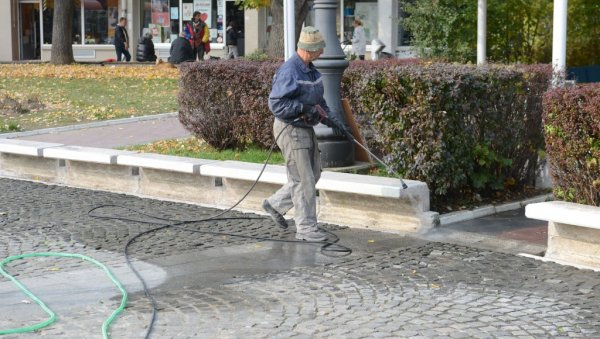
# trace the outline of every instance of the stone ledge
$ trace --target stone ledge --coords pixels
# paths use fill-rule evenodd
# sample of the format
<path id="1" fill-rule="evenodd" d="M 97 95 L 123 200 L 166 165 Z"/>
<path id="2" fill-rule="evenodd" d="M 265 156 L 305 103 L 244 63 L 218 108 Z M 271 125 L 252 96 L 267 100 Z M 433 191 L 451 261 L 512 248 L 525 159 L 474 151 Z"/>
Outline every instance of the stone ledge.
<path id="1" fill-rule="evenodd" d="M 591 228 L 600 229 L 600 208 L 598 207 L 560 201 L 554 201 L 552 202 L 546 202 L 530 204 L 526 207 L 525 214 L 528 218 L 555 222 L 558 223 Z"/>
<path id="2" fill-rule="evenodd" d="M 184 173 L 195 174 L 200 174 L 200 166 L 217 162 L 216 160 L 209 160 L 194 158 L 182 157 L 149 153 L 140 153 L 138 154 L 126 154 L 118 155 L 116 162 L 119 165 L 130 166 L 154 169 Z"/>
<path id="3" fill-rule="evenodd" d="M 531 204 L 525 207 L 525 215 L 530 218 L 548 221 L 548 247 L 544 257 L 550 260 L 566 264 L 600 268 L 600 207 L 584 205 L 559 201 Z"/>
<path id="4" fill-rule="evenodd" d="M 403 190 L 400 179 L 335 172 L 324 171 L 320 179 L 317 183 L 316 188 L 320 190 L 368 195 L 372 196 L 398 199 L 410 197 L 418 197 L 424 204 L 420 207 L 424 211 L 429 211 L 429 191 L 426 184 L 422 182 L 411 180 L 404 180 L 408 187 Z"/>
<path id="5" fill-rule="evenodd" d="M 41 157 L 43 154 L 43 150 L 47 148 L 54 147 L 63 146 L 63 144 L 53 143 L 40 142 L 34 141 L 22 140 L 0 139 L 0 153 L 6 153 L 22 155 L 33 156 Z"/>
<path id="6" fill-rule="evenodd" d="M 105 190 L 128 194 L 148 194 L 157 198 L 176 199 L 228 208 L 243 196 L 247 198 L 237 207 L 260 212 L 262 201 L 287 182 L 286 167 L 268 164 L 251 194 L 247 192 L 257 178 L 264 164 L 183 158 L 162 155 L 77 146 L 58 146 L 43 149 L 42 156 L 0 154 L 0 174 L 86 188 Z M 425 183 L 407 179 L 408 189 L 402 189 L 400 179 L 364 176 L 354 174 L 323 172 L 322 178 L 317 185 L 321 210 L 320 220 L 340 225 L 412 232 L 417 232 L 436 226 L 438 222 L 437 213 L 429 211 L 429 192 Z"/>
<path id="7" fill-rule="evenodd" d="M 127 151 L 123 151 L 108 149 L 77 146 L 58 146 L 60 147 L 47 148 L 43 150 L 43 158 L 68 160 L 84 162 L 88 162 L 104 164 L 116 164 L 118 155 L 135 154 L 135 152 Z"/>
<path id="8" fill-rule="evenodd" d="M 263 166 L 263 164 L 242 162 L 238 161 L 226 161 L 214 162 L 200 167 L 200 174 L 204 176 L 209 176 L 250 181 L 255 181 Z M 267 165 L 260 179 L 260 182 L 284 185 L 287 181 L 287 176 L 285 167 L 277 165 Z"/>
<path id="9" fill-rule="evenodd" d="M 520 201 L 496 205 L 487 205 L 472 210 L 458 211 L 439 215 L 440 225 L 447 225 L 452 223 L 475 219 L 478 218 L 512 210 L 515 210 L 533 203 L 537 203 L 547 201 L 553 199 L 553 194 L 546 194 Z"/>

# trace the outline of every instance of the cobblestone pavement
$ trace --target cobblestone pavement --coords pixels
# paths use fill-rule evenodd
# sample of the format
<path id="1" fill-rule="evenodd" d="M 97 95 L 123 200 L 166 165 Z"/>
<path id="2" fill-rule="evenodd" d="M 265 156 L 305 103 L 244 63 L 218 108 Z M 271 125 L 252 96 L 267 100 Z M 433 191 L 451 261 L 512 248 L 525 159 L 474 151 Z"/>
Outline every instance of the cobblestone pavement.
<path id="1" fill-rule="evenodd" d="M 229 219 L 200 224 L 189 224 L 186 229 L 171 228 L 144 237 L 130 248 L 136 267 L 146 279 L 158 304 L 159 310 L 153 338 L 403 338 L 520 337 L 600 337 L 600 273 L 572 268 L 503 253 L 370 231 L 346 229 L 328 225 L 354 253 L 340 259 L 323 256 L 316 245 L 251 240 L 229 236 L 200 234 L 194 230 L 207 230 L 281 239 L 293 239 L 293 228 L 281 232 L 270 220 L 257 215 L 234 212 L 230 216 L 251 219 Z M 0 178 L 0 258 L 30 252 L 69 252 L 87 255 L 106 263 L 124 283 L 129 293 L 129 305 L 111 327 L 112 338 L 142 338 L 151 315 L 151 308 L 132 272 L 126 267 L 123 250 L 128 239 L 140 232 L 157 226 L 148 223 L 97 218 L 88 215 L 89 209 L 106 204 L 121 206 L 166 218 L 182 220 L 203 218 L 217 211 L 193 205 Z M 6 269 L 18 277 L 57 313 L 58 322 L 37 332 L 17 336 L 25 338 L 47 337 L 88 338 L 101 337 L 101 323 L 119 304 L 120 296 L 101 271 L 84 262 L 60 258 L 36 258 L 11 262 Z M 42 311 L 5 280 L 0 280 L 0 330 L 46 319 Z M 148 221 L 150 217 L 117 207 L 108 207 L 94 212 L 103 215 L 115 214 Z"/>

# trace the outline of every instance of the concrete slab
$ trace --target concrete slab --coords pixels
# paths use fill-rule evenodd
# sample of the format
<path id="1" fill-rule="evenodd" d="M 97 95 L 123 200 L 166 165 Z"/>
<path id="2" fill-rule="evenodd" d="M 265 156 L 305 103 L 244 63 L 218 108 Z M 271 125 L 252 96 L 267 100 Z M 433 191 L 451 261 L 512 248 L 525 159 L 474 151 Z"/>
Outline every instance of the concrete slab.
<path id="1" fill-rule="evenodd" d="M 200 174 L 204 176 L 209 176 L 251 181 L 256 180 L 264 164 L 242 162 L 238 161 L 222 161 L 208 164 L 205 165 L 200 168 Z M 287 181 L 286 167 L 277 165 L 267 165 L 263 173 L 260 178 L 260 182 L 284 185 Z"/>
<path id="2" fill-rule="evenodd" d="M 117 156 L 117 164 L 121 165 L 130 166 L 177 172 L 195 174 L 199 174 L 200 166 L 216 162 L 218 161 L 184 157 L 147 153 L 139 153 L 137 154 L 125 154 Z"/>
<path id="3" fill-rule="evenodd" d="M 56 147 L 61 146 L 64 144 L 55 143 L 51 143 L 35 141 L 22 140 L 4 139 L 0 139 L 0 153 L 8 153 L 21 155 L 38 156 L 42 156 L 44 148 Z"/>
<path id="4" fill-rule="evenodd" d="M 58 146 L 60 147 L 46 148 L 43 151 L 43 157 L 45 158 L 69 160 L 105 164 L 116 164 L 118 155 L 122 155 L 135 154 L 135 152 L 114 150 L 110 149 L 88 147 L 76 146 Z"/>

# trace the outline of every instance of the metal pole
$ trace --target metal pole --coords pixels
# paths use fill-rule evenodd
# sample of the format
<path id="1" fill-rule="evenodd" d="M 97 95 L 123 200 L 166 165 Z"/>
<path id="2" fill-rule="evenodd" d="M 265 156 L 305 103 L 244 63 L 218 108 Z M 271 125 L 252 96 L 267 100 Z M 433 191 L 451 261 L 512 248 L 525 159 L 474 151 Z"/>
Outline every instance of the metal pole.
<path id="1" fill-rule="evenodd" d="M 295 50 L 295 7 L 294 0 L 284 0 L 284 51 L 285 61 L 289 58 L 294 54 Z"/>
<path id="2" fill-rule="evenodd" d="M 486 63 L 486 46 L 487 24 L 487 0 L 478 0 L 478 8 L 477 31 L 477 64 L 482 65 Z"/>
<path id="3" fill-rule="evenodd" d="M 553 32 L 552 58 L 553 72 L 553 86 L 563 86 L 566 69 L 566 51 L 567 29 L 567 10 L 568 0 L 554 0 Z"/>
<path id="4" fill-rule="evenodd" d="M 326 45 L 323 53 L 318 60 L 314 60 L 314 64 L 321 73 L 325 90 L 324 97 L 331 111 L 331 115 L 339 121 L 345 121 L 343 109 L 341 104 L 340 91 L 342 74 L 349 64 L 342 49 L 337 35 L 336 16 L 339 7 L 338 0 L 314 0 L 315 18 L 315 27 L 319 29 L 325 39 Z M 336 136 L 331 129 L 323 125 L 318 125 L 315 129 L 316 134 L 319 141 L 319 148 L 321 151 L 321 159 L 323 167 L 340 167 L 349 166 L 354 163 L 354 152 L 353 143 L 342 136 Z"/>

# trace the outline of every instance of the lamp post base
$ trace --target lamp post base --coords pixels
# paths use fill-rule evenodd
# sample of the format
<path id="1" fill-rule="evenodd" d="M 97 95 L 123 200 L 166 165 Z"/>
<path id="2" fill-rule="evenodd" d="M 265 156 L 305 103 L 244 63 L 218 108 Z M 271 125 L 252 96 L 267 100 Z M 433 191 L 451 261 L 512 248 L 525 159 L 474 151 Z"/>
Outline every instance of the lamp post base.
<path id="1" fill-rule="evenodd" d="M 323 168 L 342 167 L 350 166 L 354 164 L 354 144 L 345 138 L 343 139 L 335 140 L 331 139 L 323 140 L 319 140 L 319 148 L 321 152 L 321 162 Z"/>

